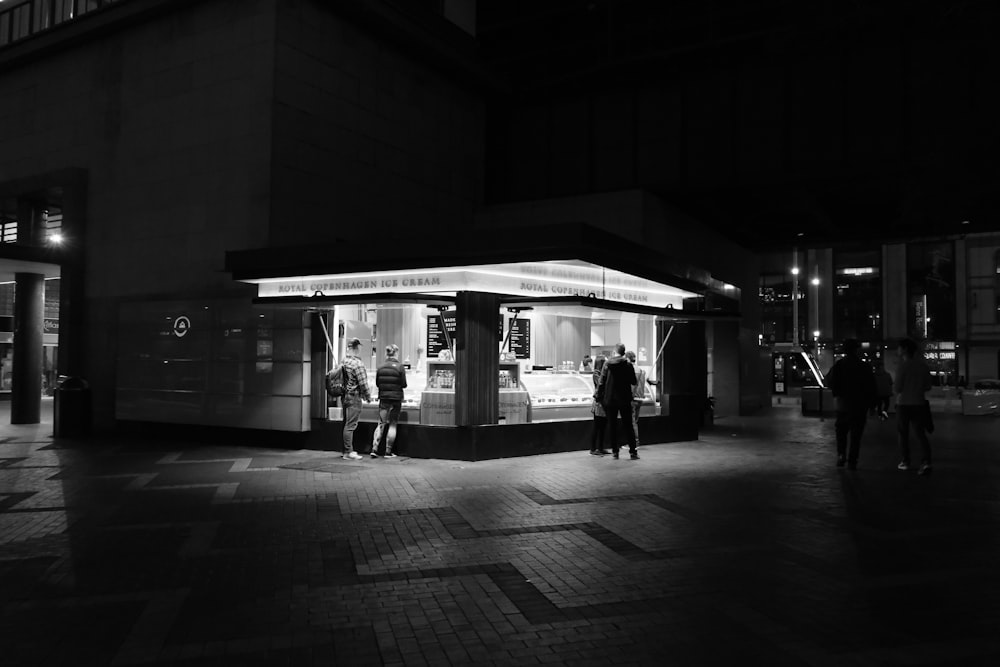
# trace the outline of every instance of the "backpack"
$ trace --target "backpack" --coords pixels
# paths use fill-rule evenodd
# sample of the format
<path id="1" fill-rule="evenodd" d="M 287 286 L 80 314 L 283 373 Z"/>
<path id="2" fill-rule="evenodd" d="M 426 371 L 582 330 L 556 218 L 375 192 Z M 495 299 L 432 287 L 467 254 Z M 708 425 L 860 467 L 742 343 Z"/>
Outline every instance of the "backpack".
<path id="1" fill-rule="evenodd" d="M 335 363 L 333 369 L 328 372 L 325 380 L 327 393 L 331 397 L 336 398 L 344 396 L 347 382 L 346 371 L 342 363 Z"/>

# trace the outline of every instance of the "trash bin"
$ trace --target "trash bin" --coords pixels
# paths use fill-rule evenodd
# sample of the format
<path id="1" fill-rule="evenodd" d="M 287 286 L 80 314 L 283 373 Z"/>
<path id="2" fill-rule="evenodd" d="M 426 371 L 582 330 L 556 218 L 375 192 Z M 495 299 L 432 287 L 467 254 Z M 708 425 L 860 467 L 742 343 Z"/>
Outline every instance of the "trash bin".
<path id="1" fill-rule="evenodd" d="M 89 436 L 91 425 L 91 392 L 88 384 L 83 378 L 72 376 L 64 376 L 60 378 L 54 394 L 54 436 L 67 438 L 84 437 Z"/>

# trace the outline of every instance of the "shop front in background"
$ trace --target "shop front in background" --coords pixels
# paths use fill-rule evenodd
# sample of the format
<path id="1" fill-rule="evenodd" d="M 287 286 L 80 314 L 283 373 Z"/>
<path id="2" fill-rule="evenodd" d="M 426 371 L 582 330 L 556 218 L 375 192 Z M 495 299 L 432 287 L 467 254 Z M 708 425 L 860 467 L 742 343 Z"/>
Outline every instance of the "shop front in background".
<path id="1" fill-rule="evenodd" d="M 656 316 L 599 309 L 572 304 L 537 304 L 531 307 L 501 306 L 496 313 L 495 341 L 497 352 L 496 396 L 496 424 L 501 425 L 592 419 L 593 365 L 599 357 L 610 358 L 615 344 L 621 342 L 636 355 L 636 369 L 642 369 L 648 381 L 643 384 L 645 413 L 656 414 L 660 411 L 655 360 Z M 361 421 L 377 422 L 377 393 L 374 386 L 375 371 L 384 360 L 385 347 L 394 344 L 400 348 L 399 359 L 407 370 L 407 382 L 399 422 L 435 426 L 454 426 L 456 406 L 456 359 L 461 342 L 457 330 L 459 314 L 454 306 L 404 303 L 374 303 L 370 304 L 347 304 L 313 310 L 323 339 L 328 340 L 327 356 L 331 359 L 343 357 L 347 340 L 355 337 L 363 341 L 360 355 L 368 370 L 373 400 L 364 405 Z M 316 409 L 319 414 L 325 407 L 320 403 Z"/>

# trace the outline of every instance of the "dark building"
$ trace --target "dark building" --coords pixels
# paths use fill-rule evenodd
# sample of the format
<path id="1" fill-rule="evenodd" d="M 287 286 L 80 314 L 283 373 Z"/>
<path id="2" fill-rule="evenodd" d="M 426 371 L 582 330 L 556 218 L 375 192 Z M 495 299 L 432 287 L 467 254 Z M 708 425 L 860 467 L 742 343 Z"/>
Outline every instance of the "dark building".
<path id="1" fill-rule="evenodd" d="M 769 407 L 769 343 L 814 320 L 768 319 L 785 297 L 787 280 L 768 258 L 800 249 L 815 254 L 831 291 L 836 277 L 853 291 L 810 293 L 823 337 L 865 329 L 875 315 L 900 319 L 878 329 L 881 340 L 908 331 L 926 294 L 936 339 L 963 341 L 962 298 L 924 269 L 946 266 L 958 282 L 965 256 L 945 239 L 992 228 L 996 112 L 989 74 L 997 53 L 984 27 L 997 11 L 987 4 L 855 4 L 594 2 L 323 2 L 303 0 L 16 1 L 0 4 L 0 209 L 5 223 L 0 265 L 16 284 L 11 342 L 13 418 L 30 421 L 56 373 L 88 380 L 95 429 L 166 423 L 298 434 L 311 443 L 335 444 L 321 378 L 349 336 L 363 338 L 368 367 L 377 365 L 384 344 L 396 342 L 414 370 L 406 433 L 416 453 L 425 427 L 473 429 L 483 450 L 451 456 L 495 455 L 487 427 L 532 428 L 545 452 L 571 446 L 590 395 L 576 364 L 622 340 L 654 377 L 647 420 L 667 438 L 690 437 L 707 396 L 721 414 L 748 413 Z M 881 249 L 879 275 L 836 273 L 853 267 Z M 995 285 L 976 282 L 977 297 L 996 304 Z M 58 282 L 58 308 L 39 314 L 53 293 Z M 998 335 L 981 330 L 984 351 Z"/>

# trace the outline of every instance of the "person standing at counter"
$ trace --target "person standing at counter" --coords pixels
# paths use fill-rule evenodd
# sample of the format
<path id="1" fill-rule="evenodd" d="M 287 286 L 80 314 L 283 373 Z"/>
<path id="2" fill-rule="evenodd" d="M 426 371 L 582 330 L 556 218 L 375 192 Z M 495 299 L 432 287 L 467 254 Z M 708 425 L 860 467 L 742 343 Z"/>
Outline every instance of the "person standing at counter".
<path id="1" fill-rule="evenodd" d="M 604 407 L 609 421 L 613 458 L 618 459 L 620 446 L 617 437 L 617 424 L 619 415 L 626 432 L 631 460 L 639 460 L 635 432 L 632 426 L 632 386 L 637 383 L 635 373 L 631 364 L 625 359 L 625 345 L 619 342 L 615 347 L 614 356 L 604 365 L 596 392 L 597 397 Z"/>
<path id="2" fill-rule="evenodd" d="M 592 379 L 595 390 L 591 410 L 594 418 L 590 455 L 606 456 L 609 452 L 604 447 L 605 435 L 607 424 L 607 414 L 603 406 L 597 398 L 596 392 L 604 365 L 606 361 L 605 357 L 599 355 L 592 373 Z"/>
<path id="3" fill-rule="evenodd" d="M 345 393 L 342 399 L 344 414 L 343 443 L 343 459 L 358 460 L 364 458 L 353 449 L 353 439 L 362 411 L 363 401 L 371 401 L 371 396 L 367 378 L 367 369 L 359 357 L 361 341 L 356 337 L 349 340 L 347 344 L 347 353 L 343 361 L 343 371 L 345 375 Z"/>
<path id="4" fill-rule="evenodd" d="M 397 424 L 407 382 L 405 368 L 398 359 L 399 347 L 393 343 L 385 347 L 386 358 L 376 371 L 375 383 L 378 390 L 379 408 L 378 407 L 379 423 L 375 430 L 370 454 L 372 458 L 378 458 L 378 452 L 382 435 L 385 434 L 385 447 L 384 454 L 385 458 L 396 458 L 392 451 L 397 429 Z"/>
<path id="5" fill-rule="evenodd" d="M 626 358 L 633 367 L 636 375 L 636 384 L 632 386 L 632 394 L 631 409 L 633 430 L 635 434 L 636 446 L 639 444 L 639 430 L 638 425 L 639 415 L 645 395 L 646 387 L 646 372 L 636 366 L 636 355 L 632 350 L 625 353 Z"/>

